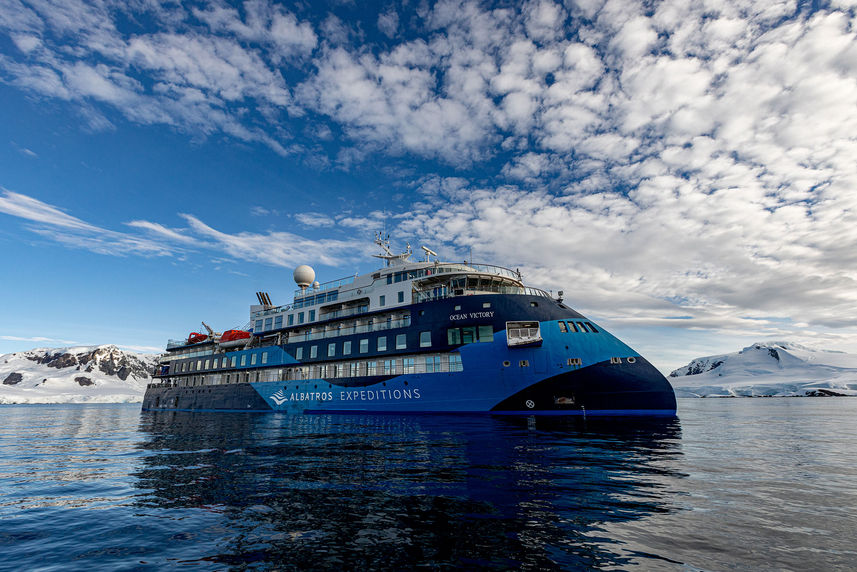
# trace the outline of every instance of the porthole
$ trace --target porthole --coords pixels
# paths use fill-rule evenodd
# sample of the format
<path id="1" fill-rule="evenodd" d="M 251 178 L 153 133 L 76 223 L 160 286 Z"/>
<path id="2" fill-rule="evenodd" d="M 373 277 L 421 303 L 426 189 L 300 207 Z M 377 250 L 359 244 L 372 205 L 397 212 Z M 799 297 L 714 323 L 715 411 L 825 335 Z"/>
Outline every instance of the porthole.
<path id="1" fill-rule="evenodd" d="M 627 360 L 627 362 L 632 364 L 636 362 L 636 358 L 634 357 L 628 357 Z"/>
<path id="2" fill-rule="evenodd" d="M 502 362 L 504 367 L 509 367 L 511 364 L 511 362 L 507 360 Z"/>
<path id="3" fill-rule="evenodd" d="M 533 307 L 538 307 L 538 303 L 534 301 L 532 301 L 531 303 L 530 301 L 530 306 Z"/>

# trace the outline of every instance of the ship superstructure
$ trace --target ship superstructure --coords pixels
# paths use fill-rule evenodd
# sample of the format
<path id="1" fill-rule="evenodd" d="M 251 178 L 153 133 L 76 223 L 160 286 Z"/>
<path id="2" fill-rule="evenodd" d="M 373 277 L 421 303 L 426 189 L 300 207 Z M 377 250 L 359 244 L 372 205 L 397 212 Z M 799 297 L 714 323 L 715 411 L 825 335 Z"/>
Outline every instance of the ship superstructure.
<path id="1" fill-rule="evenodd" d="M 525 286 L 520 272 L 485 264 L 439 262 L 435 253 L 424 246 L 425 259 L 412 262 L 410 246 L 401 255 L 391 252 L 387 239 L 376 237 L 385 267 L 371 273 L 319 284 L 311 267 L 299 266 L 293 274 L 298 287 L 291 304 L 275 306 L 265 292 L 257 293 L 258 304 L 251 306 L 248 326 L 219 334 L 206 325 L 207 334 L 194 332 L 186 339 L 170 341 L 144 397 L 144 410 L 235 410 L 303 412 L 472 412 L 563 414 L 676 414 L 673 390 L 662 374 L 627 345 L 544 290 Z"/>

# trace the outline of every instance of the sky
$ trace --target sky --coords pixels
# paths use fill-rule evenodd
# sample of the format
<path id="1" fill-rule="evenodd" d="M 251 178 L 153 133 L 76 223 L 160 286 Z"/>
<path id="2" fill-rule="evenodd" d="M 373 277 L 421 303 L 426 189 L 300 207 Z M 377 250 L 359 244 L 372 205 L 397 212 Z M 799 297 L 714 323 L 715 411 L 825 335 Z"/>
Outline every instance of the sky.
<path id="1" fill-rule="evenodd" d="M 217 330 L 245 326 L 256 291 L 268 291 L 275 305 L 292 301 L 294 266 L 310 264 L 321 282 L 376 269 L 374 232 L 389 232 L 394 250 L 427 245 L 447 260 L 472 260 L 520 269 L 528 285 L 564 292 L 566 302 L 621 338 L 666 372 L 700 356 L 734 351 L 759 340 L 785 340 L 857 354 L 857 1 L 803 2 L 696 1 L 368 2 L 162 2 L 158 0 L 0 0 L 0 354 L 37 347 L 109 343 L 152 352 L 208 322 Z"/>

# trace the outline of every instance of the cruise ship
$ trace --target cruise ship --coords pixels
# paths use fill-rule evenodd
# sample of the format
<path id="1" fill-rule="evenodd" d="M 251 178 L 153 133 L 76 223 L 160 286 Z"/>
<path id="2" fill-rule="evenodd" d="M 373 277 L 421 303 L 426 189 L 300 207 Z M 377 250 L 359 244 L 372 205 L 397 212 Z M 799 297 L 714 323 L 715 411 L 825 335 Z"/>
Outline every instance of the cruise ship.
<path id="1" fill-rule="evenodd" d="M 388 237 L 376 236 L 383 267 L 378 271 L 323 283 L 316 282 L 313 269 L 303 264 L 293 271 L 297 287 L 291 304 L 274 305 L 266 292 L 257 292 L 247 326 L 219 333 L 203 323 L 206 330 L 169 342 L 144 396 L 143 410 L 228 410 L 302 413 L 469 413 L 563 415 L 676 415 L 676 397 L 667 379 L 648 361 L 601 326 L 568 306 L 562 297 L 525 285 L 520 272 L 497 266 L 464 262 L 441 262 L 432 250 L 423 246 L 422 260 L 413 260 L 410 245 L 402 254 L 393 254 Z"/>

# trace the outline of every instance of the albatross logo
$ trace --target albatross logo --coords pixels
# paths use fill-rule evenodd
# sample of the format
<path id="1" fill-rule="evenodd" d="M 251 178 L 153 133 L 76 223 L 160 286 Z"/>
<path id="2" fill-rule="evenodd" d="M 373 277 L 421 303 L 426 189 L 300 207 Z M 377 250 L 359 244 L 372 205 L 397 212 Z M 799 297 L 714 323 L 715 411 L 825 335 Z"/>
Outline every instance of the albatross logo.
<path id="1" fill-rule="evenodd" d="M 282 389 L 281 389 L 269 397 L 279 406 L 283 404 L 287 399 Z"/>

